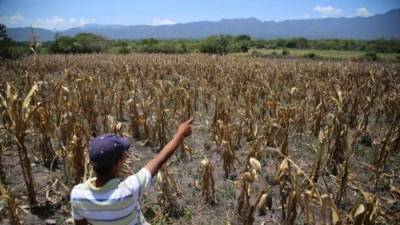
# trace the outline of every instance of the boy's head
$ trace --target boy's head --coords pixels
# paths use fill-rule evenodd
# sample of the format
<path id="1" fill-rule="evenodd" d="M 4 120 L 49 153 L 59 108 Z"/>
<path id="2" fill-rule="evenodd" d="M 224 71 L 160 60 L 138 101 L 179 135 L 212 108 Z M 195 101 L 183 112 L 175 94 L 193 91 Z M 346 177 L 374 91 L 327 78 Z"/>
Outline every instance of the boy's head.
<path id="1" fill-rule="evenodd" d="M 89 157 L 94 170 L 97 174 L 99 176 L 105 175 L 110 173 L 116 165 L 120 162 L 124 155 L 124 152 L 129 149 L 130 145 L 129 140 L 126 138 L 120 137 L 116 135 L 112 134 L 103 134 L 105 135 L 100 135 L 95 138 L 90 142 L 89 147 Z"/>

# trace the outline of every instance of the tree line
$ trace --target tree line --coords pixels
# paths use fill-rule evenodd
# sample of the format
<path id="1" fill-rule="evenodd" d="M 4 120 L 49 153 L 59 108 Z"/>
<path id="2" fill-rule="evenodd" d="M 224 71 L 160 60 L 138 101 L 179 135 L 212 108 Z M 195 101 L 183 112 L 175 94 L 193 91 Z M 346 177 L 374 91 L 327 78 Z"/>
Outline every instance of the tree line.
<path id="1" fill-rule="evenodd" d="M 274 39 L 269 40 L 263 39 L 254 39 L 247 35 L 213 35 L 206 38 L 197 40 L 191 39 L 165 40 L 151 38 L 139 40 L 109 40 L 99 35 L 88 33 L 80 33 L 73 37 L 69 36 L 56 36 L 54 41 L 39 43 L 31 42 L 19 43 L 15 42 L 8 37 L 6 33 L 6 27 L 0 24 L 0 57 L 5 58 L 15 58 L 35 52 L 37 53 L 64 54 L 107 53 L 118 53 L 122 54 L 133 53 L 162 53 L 173 54 L 196 53 L 222 54 L 246 52 L 250 49 L 309 49 L 332 50 L 349 50 L 382 53 L 400 53 L 400 40 L 396 39 L 355 40 L 351 39 L 323 39 L 313 40 L 302 38 Z"/>

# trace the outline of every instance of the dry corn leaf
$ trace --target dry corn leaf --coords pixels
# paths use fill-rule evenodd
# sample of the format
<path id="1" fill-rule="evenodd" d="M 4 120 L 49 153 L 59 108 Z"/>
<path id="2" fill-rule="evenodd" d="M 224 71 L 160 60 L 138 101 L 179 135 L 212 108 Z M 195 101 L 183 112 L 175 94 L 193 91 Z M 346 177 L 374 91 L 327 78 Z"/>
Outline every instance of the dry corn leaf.
<path id="1" fill-rule="evenodd" d="M 243 175 L 244 179 L 248 182 L 250 182 L 250 183 L 254 181 L 254 177 L 253 174 L 252 174 L 249 172 L 245 172 Z"/>
<path id="2" fill-rule="evenodd" d="M 399 188 L 394 186 L 395 185 L 390 185 L 390 192 L 397 193 L 395 194 L 400 194 L 400 189 Z"/>
<path id="3" fill-rule="evenodd" d="M 277 180 L 280 181 L 283 177 L 288 169 L 289 169 L 288 160 L 286 157 L 281 163 L 279 167 L 279 169 L 277 175 Z"/>
<path id="4" fill-rule="evenodd" d="M 365 208 L 363 204 L 360 204 L 356 209 L 353 214 L 353 217 L 356 217 L 364 213 L 365 212 Z"/>
<path id="5" fill-rule="evenodd" d="M 28 94 L 25 98 L 23 102 L 23 109 L 26 110 L 29 108 L 32 98 L 39 89 L 38 85 L 35 83 L 31 89 Z"/>
<path id="6" fill-rule="evenodd" d="M 209 164 L 209 160 L 207 159 L 203 159 L 202 161 L 201 159 L 201 163 L 204 167 L 205 166 Z"/>
<path id="7" fill-rule="evenodd" d="M 254 170 L 255 169 L 257 172 L 261 173 L 261 166 L 260 162 L 256 159 L 252 157 L 249 159 L 250 164 Z"/>
<path id="8" fill-rule="evenodd" d="M 333 207 L 331 208 L 332 210 L 332 223 L 335 225 L 341 224 L 341 223 L 338 211 L 336 208 L 337 207 Z"/>

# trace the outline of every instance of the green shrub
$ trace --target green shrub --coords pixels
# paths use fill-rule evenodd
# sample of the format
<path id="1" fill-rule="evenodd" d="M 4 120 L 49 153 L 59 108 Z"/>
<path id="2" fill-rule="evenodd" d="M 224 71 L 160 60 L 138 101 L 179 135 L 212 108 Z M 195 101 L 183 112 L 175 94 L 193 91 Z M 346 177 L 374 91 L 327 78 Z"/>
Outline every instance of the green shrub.
<path id="1" fill-rule="evenodd" d="M 400 62 L 400 55 L 397 55 L 396 57 L 396 61 Z"/>
<path id="2" fill-rule="evenodd" d="M 371 147 L 373 142 L 372 139 L 371 135 L 367 132 L 364 132 L 359 138 L 358 142 L 364 146 Z"/>
<path id="3" fill-rule="evenodd" d="M 370 52 L 365 53 L 364 58 L 370 61 L 374 61 L 378 59 L 377 53 L 373 51 L 368 51 Z"/>
<path id="4" fill-rule="evenodd" d="M 284 56 L 290 55 L 290 54 L 289 50 L 285 49 L 283 49 L 281 54 Z"/>
<path id="5" fill-rule="evenodd" d="M 242 44 L 240 48 L 240 51 L 244 53 L 247 53 L 249 49 L 249 46 L 246 44 Z"/>
<path id="6" fill-rule="evenodd" d="M 32 54 L 31 50 L 28 47 L 24 46 L 16 46 L 11 48 L 11 58 L 14 59 L 15 59 Z"/>
<path id="7" fill-rule="evenodd" d="M 12 45 L 14 46 L 0 47 L 0 58 L 7 59 L 17 59 L 23 56 L 27 56 L 27 55 L 31 54 L 31 53 L 30 49 L 26 46 Z"/>
<path id="8" fill-rule="evenodd" d="M 121 47 L 118 51 L 118 53 L 123 54 L 128 54 L 132 51 L 126 46 Z"/>
<path id="9" fill-rule="evenodd" d="M 304 57 L 309 58 L 316 58 L 316 54 L 314 52 L 310 52 L 305 54 L 304 53 Z"/>
<path id="10" fill-rule="evenodd" d="M 186 53 L 188 52 L 188 48 L 186 44 L 178 41 L 161 40 L 156 42 L 155 41 L 149 42 L 150 41 L 144 42 L 142 41 L 141 43 L 134 48 L 134 51 L 146 53 L 154 53 L 175 54 L 179 54 Z"/>

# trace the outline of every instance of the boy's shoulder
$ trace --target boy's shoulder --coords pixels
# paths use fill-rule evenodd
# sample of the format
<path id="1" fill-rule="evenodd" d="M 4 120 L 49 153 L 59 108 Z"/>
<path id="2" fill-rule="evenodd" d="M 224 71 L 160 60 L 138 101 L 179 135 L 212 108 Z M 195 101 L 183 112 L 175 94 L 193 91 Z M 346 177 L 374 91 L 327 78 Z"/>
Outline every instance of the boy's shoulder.
<path id="1" fill-rule="evenodd" d="M 80 183 L 76 185 L 72 188 L 72 191 L 83 190 L 87 190 L 89 188 L 87 184 L 87 182 L 84 182 Z"/>
<path id="2" fill-rule="evenodd" d="M 71 191 L 71 199 L 74 199 L 75 196 L 79 195 L 80 192 L 89 190 L 88 185 L 87 186 L 86 182 L 84 182 L 79 184 L 78 184 L 73 187 Z"/>

